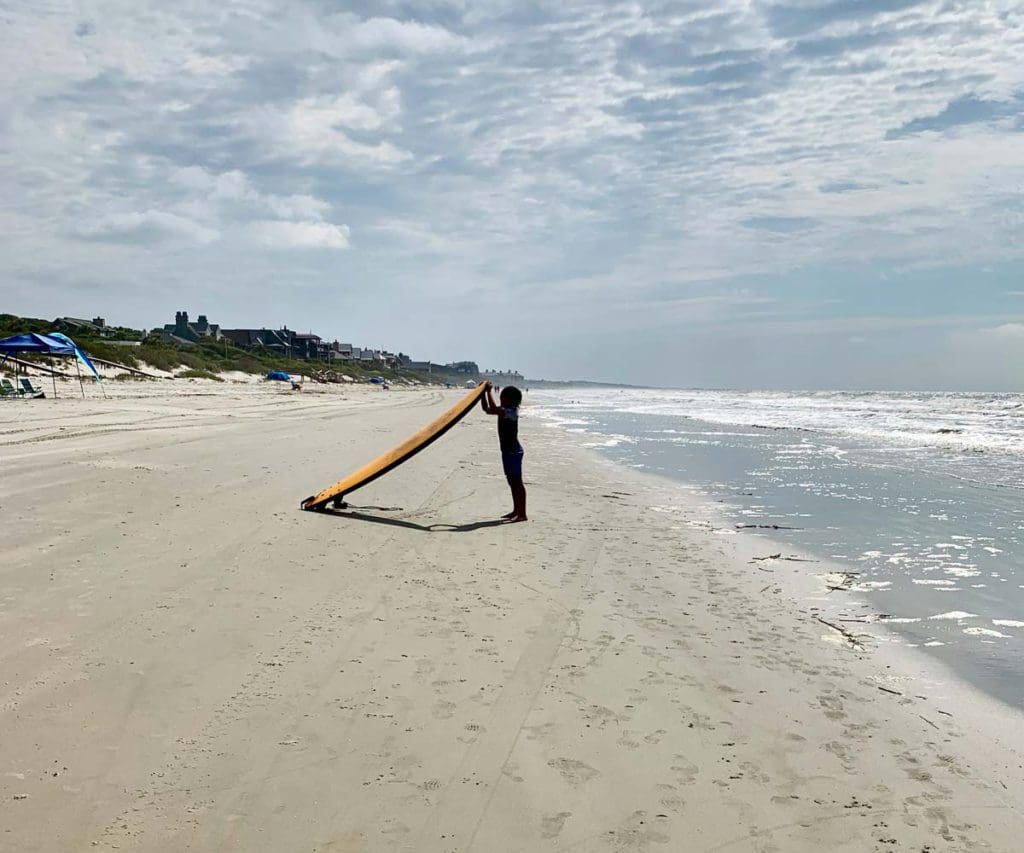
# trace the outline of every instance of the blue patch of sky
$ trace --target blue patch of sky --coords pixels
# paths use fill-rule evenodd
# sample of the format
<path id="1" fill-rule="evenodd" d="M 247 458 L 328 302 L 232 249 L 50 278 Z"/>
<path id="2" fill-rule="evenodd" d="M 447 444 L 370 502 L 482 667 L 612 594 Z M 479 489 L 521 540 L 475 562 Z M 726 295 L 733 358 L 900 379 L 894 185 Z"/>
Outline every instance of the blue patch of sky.
<path id="1" fill-rule="evenodd" d="M 1011 295 L 1024 279 L 1024 260 L 990 265 L 980 270 L 976 267 L 921 268 L 896 271 L 873 264 L 840 267 L 816 266 L 783 275 L 736 277 L 730 284 L 756 294 L 773 297 L 781 304 L 813 305 L 816 314 L 823 317 L 889 316 L 900 317 L 947 315 L 988 317 L 1003 312 L 1024 312 L 1020 298 Z"/>
<path id="2" fill-rule="evenodd" d="M 797 5 L 786 3 L 773 4 L 766 8 L 765 17 L 772 31 L 778 36 L 793 37 L 813 32 L 838 22 L 869 19 L 881 14 L 904 11 L 929 3 L 931 0 L 833 0 L 833 2 Z"/>
<path id="3" fill-rule="evenodd" d="M 913 134 L 931 131 L 942 131 L 958 126 L 992 121 L 1003 117 L 1016 116 L 1024 116 L 1024 92 L 1007 101 L 989 100 L 980 98 L 975 94 L 966 95 L 951 102 L 938 114 L 916 118 L 895 129 L 889 130 L 886 134 L 887 141 L 897 139 Z"/>
<path id="4" fill-rule="evenodd" d="M 794 233 L 811 230 L 818 224 L 818 220 L 806 217 L 774 216 L 760 216 L 744 219 L 743 223 L 746 227 L 761 230 L 777 233 Z"/>

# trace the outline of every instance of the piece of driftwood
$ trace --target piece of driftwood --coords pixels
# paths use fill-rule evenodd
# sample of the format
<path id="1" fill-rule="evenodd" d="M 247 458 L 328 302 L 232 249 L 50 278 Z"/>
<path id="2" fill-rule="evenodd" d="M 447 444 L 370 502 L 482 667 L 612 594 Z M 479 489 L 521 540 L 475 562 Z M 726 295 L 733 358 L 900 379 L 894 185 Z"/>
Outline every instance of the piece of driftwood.
<path id="1" fill-rule="evenodd" d="M 840 626 L 826 620 L 819 616 L 814 615 L 814 619 L 838 632 L 853 646 L 860 649 L 864 649 L 863 645 L 854 634 Z"/>
<path id="2" fill-rule="evenodd" d="M 776 554 L 772 554 L 760 557 L 755 557 L 751 559 L 751 562 L 757 562 L 775 560 L 797 562 L 820 562 L 809 558 L 803 558 L 792 556 L 783 556 L 781 552 Z"/>
<path id="3" fill-rule="evenodd" d="M 837 591 L 848 591 L 855 578 L 859 576 L 860 572 L 845 571 L 837 573 L 842 577 L 841 583 L 837 585 L 827 585 L 828 592 Z"/>

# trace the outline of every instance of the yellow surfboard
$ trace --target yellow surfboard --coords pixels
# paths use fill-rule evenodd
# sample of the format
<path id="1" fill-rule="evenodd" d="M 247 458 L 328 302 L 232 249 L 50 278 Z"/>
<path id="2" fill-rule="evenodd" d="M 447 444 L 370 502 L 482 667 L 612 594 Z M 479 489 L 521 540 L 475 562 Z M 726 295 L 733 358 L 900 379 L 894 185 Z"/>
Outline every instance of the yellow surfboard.
<path id="1" fill-rule="evenodd" d="M 301 508 L 305 510 L 322 510 L 329 501 L 341 501 L 344 496 L 366 485 L 404 462 L 442 436 L 465 416 L 480 399 L 488 384 L 482 382 L 456 405 L 395 448 L 317 494 L 302 501 Z"/>

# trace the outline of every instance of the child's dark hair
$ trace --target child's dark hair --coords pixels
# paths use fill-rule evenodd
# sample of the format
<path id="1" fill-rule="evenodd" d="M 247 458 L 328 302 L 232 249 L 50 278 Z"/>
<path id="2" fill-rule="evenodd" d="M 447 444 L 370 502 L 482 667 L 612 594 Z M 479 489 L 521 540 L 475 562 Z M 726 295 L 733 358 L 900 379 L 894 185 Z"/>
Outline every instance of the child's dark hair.
<path id="1" fill-rule="evenodd" d="M 522 392 L 514 386 L 503 386 L 500 392 L 499 400 L 501 404 L 508 407 L 516 408 L 522 403 Z"/>

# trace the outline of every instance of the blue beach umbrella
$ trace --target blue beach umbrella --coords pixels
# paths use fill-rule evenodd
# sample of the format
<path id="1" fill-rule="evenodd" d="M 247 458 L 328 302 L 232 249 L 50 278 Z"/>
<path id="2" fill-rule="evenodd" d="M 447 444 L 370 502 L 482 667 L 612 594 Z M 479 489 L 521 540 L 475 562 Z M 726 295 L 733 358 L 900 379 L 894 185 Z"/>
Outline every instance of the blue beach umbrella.
<path id="1" fill-rule="evenodd" d="M 61 333 L 43 334 L 31 332 L 13 336 L 0 340 L 0 354 L 7 356 L 19 353 L 32 353 L 75 357 L 76 361 L 76 367 L 79 362 L 84 363 L 99 381 L 100 377 L 93 364 L 71 339 Z M 52 375 L 54 387 L 54 396 L 56 396 L 55 375 Z M 81 386 L 81 376 L 79 372 L 79 378 Z M 82 393 L 84 398 L 84 387 Z"/>

